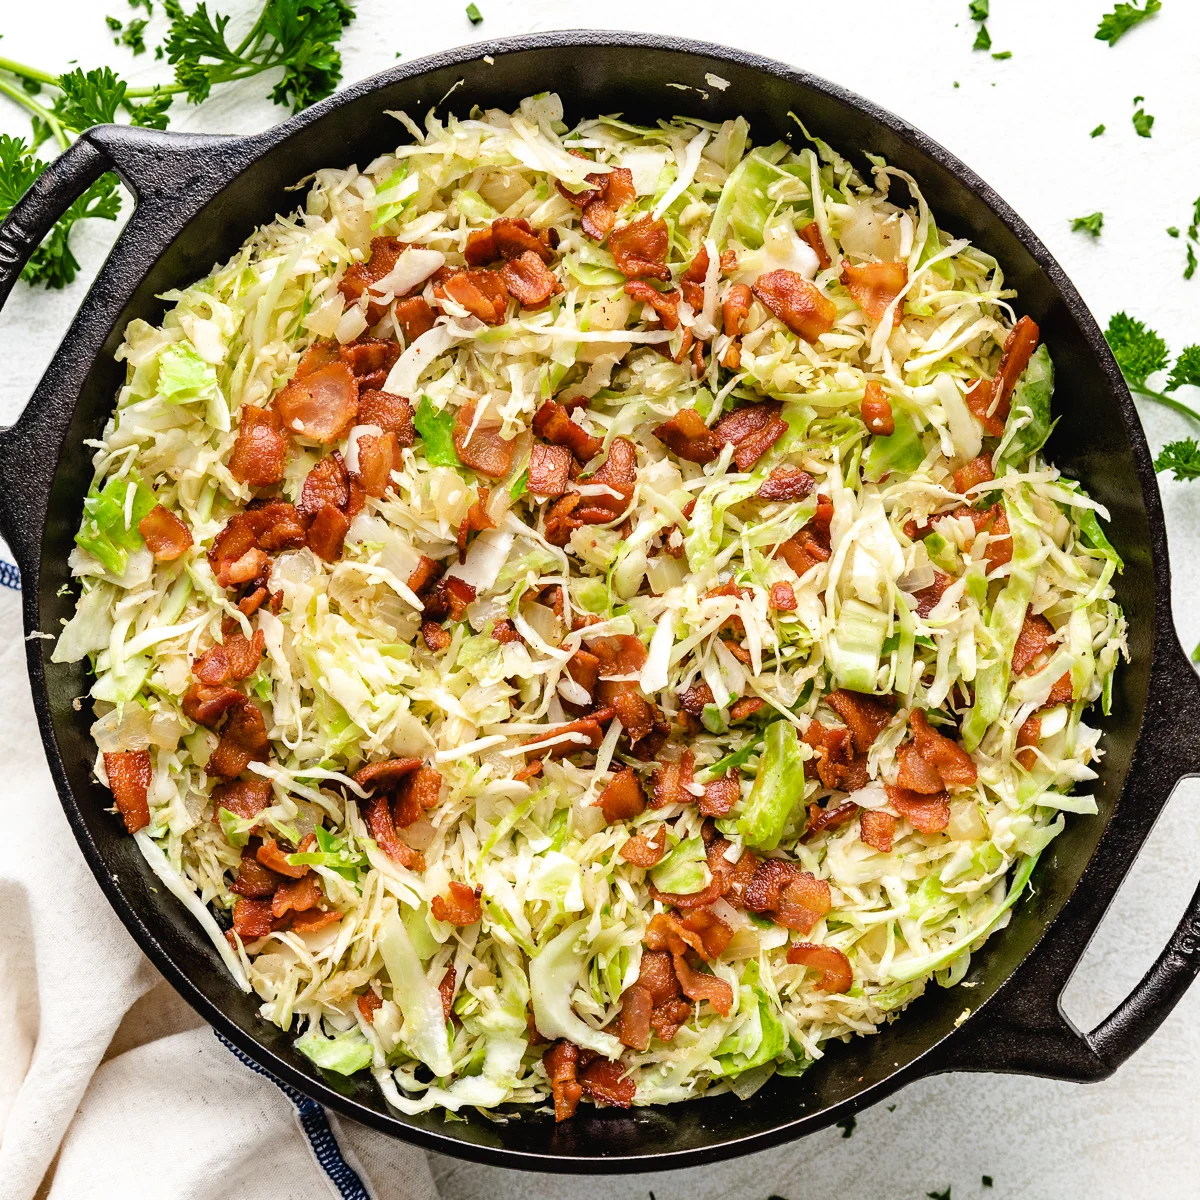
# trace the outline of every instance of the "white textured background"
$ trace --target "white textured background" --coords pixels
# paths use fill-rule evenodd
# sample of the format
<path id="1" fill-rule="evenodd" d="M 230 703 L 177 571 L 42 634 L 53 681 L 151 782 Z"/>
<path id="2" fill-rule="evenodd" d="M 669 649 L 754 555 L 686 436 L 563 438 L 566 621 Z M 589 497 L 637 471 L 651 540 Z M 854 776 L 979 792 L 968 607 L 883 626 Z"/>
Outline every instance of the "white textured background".
<path id="1" fill-rule="evenodd" d="M 1014 52 L 1006 62 L 970 50 L 975 31 L 964 0 L 614 0 L 603 5 L 554 0 L 479 0 L 486 22 L 473 30 L 459 1 L 419 4 L 358 0 L 359 16 L 342 41 L 347 80 L 362 78 L 395 62 L 483 37 L 583 26 L 652 30 L 738 45 L 827 76 L 901 114 L 954 151 L 997 188 L 1057 255 L 1101 323 L 1122 307 L 1159 329 L 1174 349 L 1200 339 L 1200 279 L 1182 280 L 1183 245 L 1163 232 L 1169 224 L 1185 228 L 1200 190 L 1200 2 L 1164 0 L 1163 11 L 1111 49 L 1092 38 L 1099 17 L 1115 0 L 991 0 L 993 49 Z M 1200 994 L 1195 988 L 1145 1048 L 1107 1083 L 1085 1087 L 1017 1077 L 959 1075 L 921 1082 L 860 1117 L 852 1140 L 833 1129 L 781 1150 L 694 1171 L 600 1181 L 516 1174 L 435 1158 L 435 1172 L 446 1200 L 573 1200 L 596 1196 L 667 1200 L 764 1200 L 774 1192 L 793 1200 L 895 1200 L 953 1187 L 953 1200 L 982 1196 L 1045 1200 L 1169 1200 L 1200 1195 Z M 1099 1020 L 1152 962 L 1200 876 L 1200 786 L 1185 783 L 1179 790 L 1067 992 L 1067 1010 L 1083 1026 Z M 163 65 L 112 46 L 102 16 L 129 16 L 124 0 L 44 0 L 37 4 L 0 3 L 0 54 L 51 69 L 109 63 L 137 82 L 164 79 Z M 85 278 L 62 294 L 18 288 L 0 319 L 0 425 L 12 421 L 52 354 L 112 238 L 112 226 L 94 222 L 76 238 Z M 1199 484 L 1163 483 L 1172 550 L 1176 618 L 1185 647 L 1200 641 Z M 260 129 L 285 115 L 261 98 L 268 86 L 252 81 L 218 93 L 201 111 L 180 111 L 173 127 L 220 132 Z M 1142 412 L 1152 448 L 1188 432 L 1182 419 L 1146 403 Z M 1156 119 L 1151 140 L 1136 138 L 1129 118 L 1138 93 Z M 1104 211 L 1101 240 L 1070 232 L 1069 217 Z M 26 133 L 25 117 L 0 96 L 0 132 Z M 214 0 L 217 11 L 249 12 L 252 0 Z M 376 1180 L 383 1197 L 402 1194 L 402 1184 Z M 1108 133 L 1093 141 L 1087 133 L 1102 121 Z M 5 641 L 20 636 L 16 627 L 0 629 Z"/>

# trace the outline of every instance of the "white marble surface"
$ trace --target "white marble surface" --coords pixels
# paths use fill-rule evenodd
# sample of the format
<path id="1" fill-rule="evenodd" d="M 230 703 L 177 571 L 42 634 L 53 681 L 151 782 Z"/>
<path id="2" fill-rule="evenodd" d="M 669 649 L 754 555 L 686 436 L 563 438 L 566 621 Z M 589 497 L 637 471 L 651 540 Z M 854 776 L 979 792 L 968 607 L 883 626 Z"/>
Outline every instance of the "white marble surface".
<path id="1" fill-rule="evenodd" d="M 362 78 L 395 62 L 487 36 L 594 25 L 678 34 L 733 44 L 791 62 L 848 86 L 910 119 L 969 163 L 1025 217 L 1063 264 L 1102 323 L 1123 307 L 1155 326 L 1175 348 L 1200 338 L 1200 279 L 1182 281 L 1183 247 L 1163 230 L 1187 224 L 1200 187 L 1200 109 L 1194 97 L 1200 56 L 1200 3 L 1166 0 L 1161 13 L 1111 49 L 1091 37 L 1110 0 L 991 0 L 993 48 L 1014 52 L 1007 62 L 973 51 L 967 0 L 839 0 L 745 0 L 737 5 L 709 0 L 611 0 L 601 7 L 559 0 L 479 0 L 486 22 L 473 30 L 460 2 L 403 6 L 388 0 L 358 0 L 359 17 L 344 39 L 346 79 Z M 572 1200 L 595 1196 L 703 1200 L 763 1200 L 774 1192 L 791 1200 L 890 1200 L 953 1187 L 953 1198 L 993 1197 L 1163 1200 L 1200 1195 L 1200 988 L 1193 990 L 1149 1044 L 1108 1082 L 1087 1087 L 1015 1077 L 961 1075 L 923 1081 L 860 1117 L 852 1140 L 835 1129 L 749 1159 L 685 1172 L 599 1181 L 509 1173 L 435 1158 L 434 1171 L 446 1200 Z M 1067 992 L 1067 1009 L 1081 1025 L 1093 1024 L 1120 998 L 1157 954 L 1200 876 L 1200 784 L 1181 785 Z M 138 81 L 162 78 L 162 64 L 113 48 L 101 16 L 108 10 L 125 17 L 124 0 L 45 0 L 39 5 L 4 4 L 2 54 L 48 68 L 113 62 Z M 18 288 L 0 319 L 0 424 L 12 421 L 50 357 L 111 241 L 112 227 L 94 222 L 78 240 L 86 278 L 62 294 Z M 1186 647 L 1200 640 L 1198 537 L 1200 486 L 1163 483 L 1172 554 L 1176 619 Z M 252 80 L 175 119 L 175 128 L 230 132 L 260 128 L 284 115 L 260 97 L 268 88 Z M 1152 448 L 1188 431 L 1179 417 L 1145 404 L 1142 412 Z M 1156 119 L 1151 140 L 1136 138 L 1129 118 L 1138 93 Z M 1070 231 L 1069 219 L 1101 209 L 1106 217 L 1100 241 Z M 0 97 L 0 132 L 25 133 L 24 117 Z M 251 0 L 214 0 L 216 10 L 249 12 Z M 378 1180 L 380 1196 L 402 1195 L 402 1184 Z M 1108 133 L 1093 141 L 1087 133 L 1102 121 Z"/>

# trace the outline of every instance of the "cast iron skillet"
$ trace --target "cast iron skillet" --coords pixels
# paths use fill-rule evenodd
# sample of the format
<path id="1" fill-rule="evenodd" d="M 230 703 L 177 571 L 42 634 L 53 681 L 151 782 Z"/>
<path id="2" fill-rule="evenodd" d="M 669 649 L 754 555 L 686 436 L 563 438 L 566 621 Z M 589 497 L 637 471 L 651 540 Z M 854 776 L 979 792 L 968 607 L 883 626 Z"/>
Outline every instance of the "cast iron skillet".
<path id="1" fill-rule="evenodd" d="M 1060 1011 L 1059 994 L 1178 779 L 1200 771 L 1200 687 L 1173 631 L 1164 527 L 1150 456 L 1128 391 L 1089 311 L 1040 241 L 994 192 L 951 154 L 897 117 L 821 79 L 741 51 L 676 39 L 622 33 L 567 32 L 485 43 L 397 66 L 259 135 L 243 138 L 172 135 L 112 126 L 92 129 L 46 171 L 0 230 L 0 303 L 34 247 L 73 199 L 105 171 L 115 170 L 137 199 L 137 206 L 22 418 L 0 436 L 0 524 L 23 572 L 25 631 L 55 631 L 73 609 L 67 558 L 92 472 L 84 440 L 101 430 L 124 372 L 111 358 L 130 318 L 158 321 L 165 307 L 156 295 L 199 278 L 234 251 L 256 226 L 298 205 L 290 186 L 315 168 L 364 163 L 407 137 L 385 110 L 403 108 L 420 120 L 432 104 L 463 114 L 474 104 L 512 109 L 526 93 L 560 92 L 572 118 L 619 111 L 640 122 L 679 112 L 714 120 L 745 114 L 759 143 L 799 133 L 788 112 L 843 152 L 876 151 L 917 178 L 943 226 L 995 253 L 1054 354 L 1058 383 L 1051 458 L 1112 511 L 1111 536 L 1126 562 L 1117 590 L 1129 620 L 1132 661 L 1118 672 L 1113 715 L 1106 721 L 1097 818 L 1073 818 L 1039 865 L 1009 927 L 973 957 L 965 990 L 935 987 L 879 1035 L 836 1045 L 803 1078 L 775 1079 L 745 1103 L 730 1096 L 623 1112 L 586 1108 L 562 1127 L 538 1115 L 499 1125 L 472 1114 L 464 1124 L 433 1114 L 409 1118 L 388 1109 L 372 1081 L 325 1075 L 292 1049 L 291 1037 L 256 1017 L 256 1000 L 237 991 L 193 919 L 159 886 L 110 812 L 111 795 L 93 781 L 88 707 L 76 712 L 71 701 L 89 691 L 84 666 L 51 665 L 49 641 L 28 642 L 29 673 L 47 756 L 69 821 L 98 881 L 131 934 L 173 985 L 217 1030 L 272 1074 L 343 1114 L 426 1148 L 508 1167 L 593 1173 L 682 1167 L 758 1150 L 831 1124 L 919 1077 L 951 1069 L 1018 1072 L 1081 1081 L 1105 1079 L 1156 1030 L 1200 968 L 1200 891 L 1153 968 L 1107 1020 L 1084 1035 Z M 725 91 L 705 81 L 709 72 L 730 81 Z"/>

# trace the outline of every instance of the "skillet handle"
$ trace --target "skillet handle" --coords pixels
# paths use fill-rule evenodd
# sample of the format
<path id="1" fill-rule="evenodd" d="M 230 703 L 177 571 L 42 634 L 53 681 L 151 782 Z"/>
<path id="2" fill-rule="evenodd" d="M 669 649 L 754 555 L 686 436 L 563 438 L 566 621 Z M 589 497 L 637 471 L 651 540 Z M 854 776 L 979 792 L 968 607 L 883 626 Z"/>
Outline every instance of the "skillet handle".
<path id="1" fill-rule="evenodd" d="M 1075 896 L 1014 977 L 991 999 L 957 1036 L 935 1052 L 935 1070 L 971 1070 L 1019 1073 L 1087 1082 L 1107 1078 L 1156 1032 L 1200 972 L 1200 887 L 1194 894 L 1171 938 L 1151 968 L 1109 1016 L 1089 1032 L 1079 1031 L 1061 1009 L 1061 995 L 1120 882 L 1097 855 L 1080 881 Z M 1135 823 L 1139 812 L 1147 816 L 1132 828 L 1133 850 L 1137 850 L 1167 798 L 1182 779 L 1200 774 L 1200 682 L 1166 615 L 1160 621 L 1162 650 L 1151 672 L 1150 695 L 1139 741 L 1120 803 Z M 1118 853 L 1129 855 L 1128 840 Z"/>

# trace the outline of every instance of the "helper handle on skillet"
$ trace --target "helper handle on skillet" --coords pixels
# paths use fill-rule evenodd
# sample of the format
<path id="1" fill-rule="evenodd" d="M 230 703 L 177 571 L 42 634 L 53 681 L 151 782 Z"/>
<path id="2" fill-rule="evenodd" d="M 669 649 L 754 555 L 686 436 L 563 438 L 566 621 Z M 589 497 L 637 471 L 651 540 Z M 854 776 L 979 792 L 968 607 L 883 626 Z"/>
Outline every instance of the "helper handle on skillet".
<path id="1" fill-rule="evenodd" d="M 74 201 L 107 171 L 115 171 L 137 204 L 98 283 L 112 282 L 109 269 L 114 259 L 123 259 L 130 270 L 146 269 L 191 215 L 189 202 L 199 193 L 211 192 L 215 178 L 230 174 L 252 139 L 171 133 L 116 125 L 93 126 L 45 169 L 0 226 L 0 304 L 1 308 L 35 250 Z M 61 349 L 17 423 L 10 429 L 0 428 L 0 529 L 24 573 L 33 573 L 41 549 L 36 540 L 41 527 L 38 471 L 46 460 L 45 447 L 58 447 L 72 412 L 60 401 L 83 381 L 65 377 L 71 370 L 60 366 Z M 89 291 L 68 336 L 85 353 L 88 340 L 108 334 L 89 319 L 93 296 Z"/>
<path id="2" fill-rule="evenodd" d="M 972 1070 L 1013 1072 L 1083 1081 L 1106 1079 L 1154 1034 L 1200 972 L 1200 891 L 1198 887 L 1165 948 L 1143 978 L 1105 1020 L 1085 1034 L 1061 1010 L 1060 996 L 1121 881 L 1102 842 L 1069 903 L 1013 977 L 934 1058 L 932 1070 Z M 1177 639 L 1168 605 L 1160 603 L 1148 702 L 1139 740 L 1119 806 L 1146 816 L 1129 834 L 1136 852 L 1166 799 L 1183 778 L 1200 774 L 1200 680 Z M 1111 851 L 1119 857 L 1129 853 L 1128 843 Z"/>

